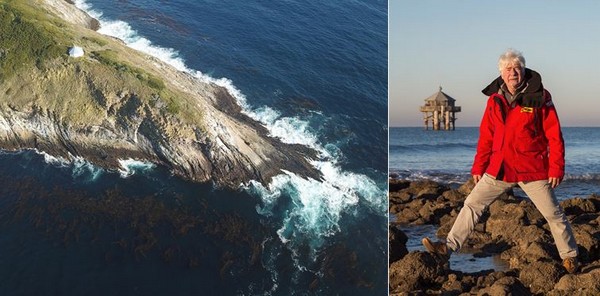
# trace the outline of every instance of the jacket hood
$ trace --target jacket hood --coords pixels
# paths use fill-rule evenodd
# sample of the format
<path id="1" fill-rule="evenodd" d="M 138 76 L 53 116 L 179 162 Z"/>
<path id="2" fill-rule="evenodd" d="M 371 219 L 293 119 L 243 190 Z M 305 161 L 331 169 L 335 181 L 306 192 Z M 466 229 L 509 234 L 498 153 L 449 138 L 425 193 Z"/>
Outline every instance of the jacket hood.
<path id="1" fill-rule="evenodd" d="M 541 75 L 535 71 L 525 67 L 525 72 L 524 81 L 526 86 L 522 94 L 518 100 L 523 106 L 532 107 L 541 107 L 544 102 L 544 89 L 542 83 Z M 498 92 L 503 84 L 504 83 L 500 75 L 494 80 L 486 87 L 481 92 L 487 96 L 490 96 Z"/>

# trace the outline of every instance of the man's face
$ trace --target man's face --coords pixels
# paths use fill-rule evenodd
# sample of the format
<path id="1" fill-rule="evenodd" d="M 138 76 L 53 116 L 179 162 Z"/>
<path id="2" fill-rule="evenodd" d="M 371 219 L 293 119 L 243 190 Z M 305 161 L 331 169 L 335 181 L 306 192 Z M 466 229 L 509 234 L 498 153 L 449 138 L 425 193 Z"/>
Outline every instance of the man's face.
<path id="1" fill-rule="evenodd" d="M 519 63 L 508 63 L 501 72 L 501 76 L 504 82 L 510 90 L 515 90 L 520 83 L 522 82 L 523 78 L 523 69 Z"/>

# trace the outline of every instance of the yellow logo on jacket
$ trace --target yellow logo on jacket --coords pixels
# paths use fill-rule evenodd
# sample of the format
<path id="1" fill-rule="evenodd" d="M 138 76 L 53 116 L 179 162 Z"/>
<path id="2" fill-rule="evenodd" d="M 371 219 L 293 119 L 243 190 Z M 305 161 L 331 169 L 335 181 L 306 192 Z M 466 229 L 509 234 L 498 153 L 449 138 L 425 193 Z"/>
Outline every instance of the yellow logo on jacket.
<path id="1" fill-rule="evenodd" d="M 523 113 L 531 113 L 533 112 L 533 108 L 529 107 L 521 107 L 521 108 L 520 112 Z"/>

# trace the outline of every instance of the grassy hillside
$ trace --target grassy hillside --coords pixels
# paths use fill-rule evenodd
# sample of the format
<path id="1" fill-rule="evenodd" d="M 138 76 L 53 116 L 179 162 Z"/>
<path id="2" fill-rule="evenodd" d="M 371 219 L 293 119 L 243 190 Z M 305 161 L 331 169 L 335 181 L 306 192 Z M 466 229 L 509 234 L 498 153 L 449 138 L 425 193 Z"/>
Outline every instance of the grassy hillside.
<path id="1" fill-rule="evenodd" d="M 45 61 L 58 58 L 64 55 L 64 51 L 67 45 L 68 39 L 62 35 L 61 28 L 65 25 L 51 19 L 44 15 L 41 10 L 33 8 L 24 1 L 14 1 L 1 1 L 0 8 L 0 50 L 0 82 L 5 81 L 21 70 L 33 67 L 42 68 Z"/>
<path id="2" fill-rule="evenodd" d="M 120 117 L 120 122 L 125 123 L 138 117 L 151 116 L 156 118 L 162 115 L 174 115 L 181 120 L 198 126 L 202 125 L 201 112 L 191 98 L 171 87 L 150 69 L 144 69 L 135 62 L 131 62 L 129 58 L 140 54 L 123 46 L 118 41 L 85 28 L 79 28 L 49 14 L 32 0 L 0 0 L 0 106 L 28 112 L 39 111 L 52 113 L 65 122 L 78 125 L 100 124 L 107 116 Z M 68 56 L 68 48 L 75 44 L 82 46 L 87 54 L 81 58 L 72 58 Z"/>

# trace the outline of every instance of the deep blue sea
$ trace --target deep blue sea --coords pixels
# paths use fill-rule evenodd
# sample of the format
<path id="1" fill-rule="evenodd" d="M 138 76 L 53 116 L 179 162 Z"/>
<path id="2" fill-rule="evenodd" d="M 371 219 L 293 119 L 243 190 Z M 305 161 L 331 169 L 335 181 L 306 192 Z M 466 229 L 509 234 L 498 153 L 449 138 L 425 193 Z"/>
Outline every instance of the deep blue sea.
<path id="1" fill-rule="evenodd" d="M 391 127 L 389 134 L 389 160 L 390 174 L 397 174 L 397 178 L 412 180 L 419 180 L 428 179 L 458 187 L 470 178 L 470 171 L 476 149 L 479 132 L 478 127 L 457 127 L 455 131 L 426 131 L 421 127 Z M 575 197 L 586 197 L 592 194 L 600 194 L 600 128 L 594 127 L 563 127 L 563 137 L 565 141 L 566 163 L 565 171 L 566 175 L 561 185 L 555 189 L 557 199 L 563 200 Z M 494 257 L 476 258 L 468 250 L 454 255 L 451 259 L 451 268 L 467 272 L 473 272 L 486 269 L 492 269 L 501 270 L 506 268 L 506 263 Z M 424 250 L 420 242 L 421 238 L 426 236 L 435 237 L 436 227 L 426 225 L 413 227 L 407 226 L 403 228 L 409 238 L 407 245 L 410 250 Z M 515 194 L 523 197 L 527 196 L 517 188 Z"/>
<path id="2" fill-rule="evenodd" d="M 317 1 L 107 0 L 75 0 L 76 5 L 101 21 L 100 33 L 120 38 L 133 48 L 151 54 L 200 79 L 224 86 L 236 97 L 246 113 L 263 123 L 273 136 L 285 142 L 302 144 L 316 149 L 320 156 L 313 163 L 325 176 L 320 182 L 283 174 L 266 186 L 254 183 L 236 190 L 215 189 L 211 184 L 196 184 L 179 179 L 163 168 L 139 161 L 124 160 L 122 171 L 104 171 L 82 160 L 66 162 L 37 151 L 0 152 L 0 295 L 386 295 L 387 288 L 387 0 Z"/>

